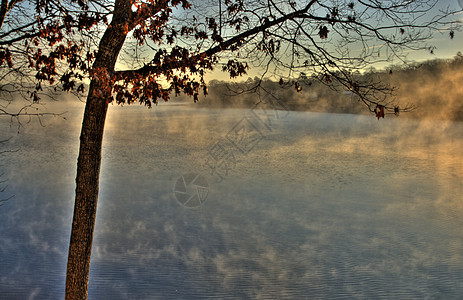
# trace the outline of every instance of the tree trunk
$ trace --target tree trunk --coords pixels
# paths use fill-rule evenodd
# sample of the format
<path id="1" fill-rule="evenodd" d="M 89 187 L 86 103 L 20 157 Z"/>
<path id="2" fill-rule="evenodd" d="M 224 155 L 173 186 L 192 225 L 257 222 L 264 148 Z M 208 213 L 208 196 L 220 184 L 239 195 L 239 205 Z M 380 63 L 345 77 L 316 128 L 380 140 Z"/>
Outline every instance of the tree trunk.
<path id="1" fill-rule="evenodd" d="M 107 102 L 90 95 L 95 88 L 91 85 L 85 109 L 83 122 L 81 131 L 79 155 L 77 165 L 76 190 L 74 212 L 68 257 L 66 281 L 66 299 L 87 299 L 89 270 L 92 244 L 96 213 L 99 185 L 99 178 L 101 159 L 101 150 L 105 119 L 107 111 Z"/>
<path id="2" fill-rule="evenodd" d="M 83 120 L 80 139 L 80 147 L 77 165 L 76 190 L 74 212 L 68 257 L 65 295 L 66 299 L 81 300 L 87 299 L 90 263 L 93 235 L 98 197 L 102 142 L 106 115 L 108 106 L 108 100 L 111 95 L 107 90 L 104 85 L 109 83 L 95 76 L 90 84 Z M 104 70 L 110 77 L 114 71 L 116 60 L 123 45 L 127 34 L 127 11 L 130 15 L 130 0 L 116 0 L 112 22 L 106 30 L 100 42 L 97 56 L 93 65 L 94 69 Z"/>

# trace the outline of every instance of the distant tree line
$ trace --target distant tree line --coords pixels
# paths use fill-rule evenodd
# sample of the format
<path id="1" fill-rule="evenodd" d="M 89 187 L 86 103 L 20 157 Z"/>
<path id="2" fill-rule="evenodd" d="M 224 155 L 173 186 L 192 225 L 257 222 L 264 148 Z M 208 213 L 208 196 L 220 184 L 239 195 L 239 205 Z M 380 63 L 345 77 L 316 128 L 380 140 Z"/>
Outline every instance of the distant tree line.
<path id="1" fill-rule="evenodd" d="M 393 92 L 386 101 L 392 103 L 399 102 L 408 107 L 411 112 L 402 115 L 407 117 L 459 121 L 463 121 L 463 88 L 461 84 L 463 80 L 463 55 L 459 52 L 454 58 L 445 60 L 439 59 L 429 60 L 425 62 L 391 66 L 382 70 L 370 69 L 362 73 L 358 72 L 355 76 L 364 82 L 379 82 L 392 88 Z M 245 81 L 231 83 L 227 81 L 211 80 L 208 87 L 209 94 L 205 97 L 200 97 L 199 106 L 215 108 L 250 108 L 258 104 L 261 99 L 255 92 L 254 87 L 263 88 L 277 97 L 291 110 L 336 113 L 366 114 L 369 112 L 354 93 L 343 91 L 341 86 L 337 87 L 334 82 L 327 86 L 326 82 L 315 77 L 302 76 L 291 81 L 286 81 L 256 78 L 249 78 Z M 399 106 L 398 115 L 402 111 Z"/>

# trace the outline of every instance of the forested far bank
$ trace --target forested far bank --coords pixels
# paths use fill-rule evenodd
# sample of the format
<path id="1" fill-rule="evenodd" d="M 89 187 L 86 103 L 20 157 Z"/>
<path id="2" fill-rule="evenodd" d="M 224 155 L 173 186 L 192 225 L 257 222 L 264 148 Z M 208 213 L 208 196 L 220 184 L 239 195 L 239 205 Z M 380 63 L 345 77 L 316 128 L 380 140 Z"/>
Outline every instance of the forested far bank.
<path id="1" fill-rule="evenodd" d="M 402 66 L 394 66 L 380 71 L 371 69 L 362 74 L 356 74 L 360 81 L 371 81 L 394 87 L 393 95 L 388 97 L 388 102 L 395 103 L 401 108 L 413 108 L 411 112 L 401 114 L 402 117 L 463 121 L 463 57 L 460 53 L 452 59 L 444 60 L 431 60 L 420 63 L 414 63 Z M 200 97 L 199 105 L 203 107 L 220 108 L 250 108 L 260 101 L 265 101 L 266 97 L 263 89 L 275 96 L 288 110 L 336 113 L 370 114 L 368 108 L 351 92 L 340 85 L 336 86 L 334 82 L 329 85 L 315 78 L 301 77 L 293 81 L 285 80 L 280 81 L 265 79 L 260 82 L 259 78 L 255 77 L 239 83 L 232 83 L 224 81 L 210 80 L 208 88 L 208 95 Z M 259 82 L 262 88 L 260 95 L 252 92 L 254 88 Z M 295 85 L 300 85 L 299 92 Z"/>

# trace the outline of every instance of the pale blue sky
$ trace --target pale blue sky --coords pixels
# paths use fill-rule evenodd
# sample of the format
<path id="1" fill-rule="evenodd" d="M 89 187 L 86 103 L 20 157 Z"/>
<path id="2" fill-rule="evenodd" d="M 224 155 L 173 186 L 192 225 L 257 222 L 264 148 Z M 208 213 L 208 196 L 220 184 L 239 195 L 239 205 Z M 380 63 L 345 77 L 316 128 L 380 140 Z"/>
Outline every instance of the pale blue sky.
<path id="1" fill-rule="evenodd" d="M 435 47 L 432 53 L 426 50 L 414 51 L 406 51 L 403 53 L 406 61 L 411 62 L 417 62 L 435 59 L 445 59 L 454 57 L 459 51 L 463 52 L 463 31 L 455 31 L 454 37 L 452 40 L 449 35 L 451 29 L 449 26 L 448 30 L 435 33 L 433 39 L 429 41 L 428 45 Z M 434 10 L 437 14 L 441 10 L 459 10 L 463 8 L 463 0 L 439 0 L 438 5 Z M 222 80 L 228 80 L 229 78 L 228 74 L 221 72 L 219 67 L 215 71 L 207 75 L 207 80 L 217 79 Z M 259 76 L 262 74 L 262 70 L 257 68 L 252 68 L 247 71 L 248 74 L 236 79 L 238 81 L 245 80 L 249 77 Z M 376 65 L 374 67 L 378 69 L 392 65 L 401 64 L 403 63 L 397 58 L 389 62 Z M 463 14 L 461 12 L 455 16 L 455 20 L 463 21 Z"/>

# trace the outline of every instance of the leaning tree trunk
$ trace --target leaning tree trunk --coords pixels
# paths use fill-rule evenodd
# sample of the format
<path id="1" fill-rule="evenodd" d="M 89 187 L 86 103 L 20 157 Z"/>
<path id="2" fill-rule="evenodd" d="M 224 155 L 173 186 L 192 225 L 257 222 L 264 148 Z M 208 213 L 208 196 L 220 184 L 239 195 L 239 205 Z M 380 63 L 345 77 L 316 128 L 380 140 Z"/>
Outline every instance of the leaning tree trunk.
<path id="1" fill-rule="evenodd" d="M 69 299 L 82 300 L 87 298 L 90 263 L 93 235 L 98 197 L 102 142 L 105 121 L 110 93 L 105 92 L 105 81 L 94 76 L 90 84 L 83 120 L 80 139 L 80 147 L 77 165 L 76 190 L 74 211 L 70 241 L 67 268 L 65 298 Z M 130 0 L 116 0 L 114 11 L 113 20 L 106 30 L 100 42 L 98 52 L 93 66 L 95 70 L 101 70 L 110 76 L 114 71 L 115 64 L 120 51 L 124 43 L 127 33 L 126 18 L 128 10 L 130 14 Z"/>

